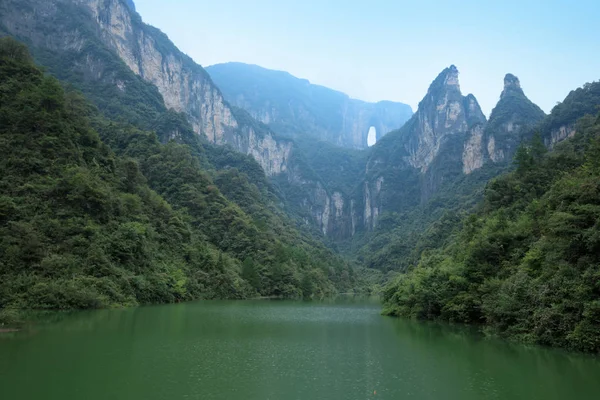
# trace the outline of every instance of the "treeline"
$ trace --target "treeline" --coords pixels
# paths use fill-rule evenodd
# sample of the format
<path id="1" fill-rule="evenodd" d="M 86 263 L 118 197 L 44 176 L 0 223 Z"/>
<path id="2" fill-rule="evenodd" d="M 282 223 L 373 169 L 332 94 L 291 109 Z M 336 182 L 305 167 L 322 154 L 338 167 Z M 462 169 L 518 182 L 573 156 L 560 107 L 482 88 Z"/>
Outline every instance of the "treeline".
<path id="1" fill-rule="evenodd" d="M 547 152 L 540 135 L 536 135 L 531 143 L 521 146 L 515 156 L 515 170 L 491 181 L 486 187 L 484 201 L 480 211 L 463 220 L 461 224 L 440 224 L 441 236 L 447 238 L 445 243 L 422 252 L 416 265 L 387 287 L 384 296 L 385 314 L 485 325 L 488 331 L 510 339 L 596 353 L 600 352 L 600 118 L 588 116 L 578 122 L 575 137 L 556 146 L 554 152 Z"/>
<path id="2" fill-rule="evenodd" d="M 243 298 L 256 295 L 291 297 L 327 295 L 351 287 L 354 281 L 353 270 L 347 263 L 310 237 L 298 231 L 274 205 L 273 194 L 257 164 L 245 157 L 223 149 L 206 149 L 197 141 L 190 141 L 185 119 L 165 112 L 159 120 L 165 125 L 156 130 L 173 133 L 163 145 L 154 131 L 141 130 L 127 123 L 108 120 L 77 92 L 64 90 L 58 81 L 44 74 L 33 62 L 26 48 L 10 38 L 1 38 L 0 46 L 0 170 L 0 321 L 17 309 L 59 309 L 92 308 L 188 300 L 198 298 Z M 216 169 L 211 162 L 216 160 L 221 164 Z"/>

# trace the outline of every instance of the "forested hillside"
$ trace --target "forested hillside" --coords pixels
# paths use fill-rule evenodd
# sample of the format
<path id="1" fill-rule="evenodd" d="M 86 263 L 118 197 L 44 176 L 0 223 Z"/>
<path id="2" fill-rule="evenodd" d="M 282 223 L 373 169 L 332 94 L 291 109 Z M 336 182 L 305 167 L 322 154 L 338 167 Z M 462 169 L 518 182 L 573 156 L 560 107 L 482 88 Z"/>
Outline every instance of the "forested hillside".
<path id="1" fill-rule="evenodd" d="M 184 141 L 161 144 L 156 133 L 106 119 L 77 92 L 64 90 L 56 79 L 44 75 L 33 63 L 25 47 L 9 38 L 1 38 L 0 43 L 0 147 L 2 152 L 0 186 L 0 294 L 0 312 L 6 319 L 12 309 L 48 308 L 53 309 L 90 308 L 187 300 L 195 298 L 241 298 L 260 294 L 268 296 L 305 296 L 329 294 L 352 285 L 353 271 L 341 259 L 309 237 L 298 232 L 267 200 L 270 195 L 263 172 L 253 160 L 221 149 L 209 151 L 209 157 L 198 143 L 191 146 Z M 221 171 L 204 172 L 210 160 L 219 164 Z M 181 134 L 187 125 L 184 118 L 178 122 Z M 161 118 L 170 119 L 178 120 L 177 115 L 167 113 Z M 244 171 L 234 167 L 247 166 Z"/>
<path id="2" fill-rule="evenodd" d="M 454 231 L 452 224 L 442 228 L 450 239 L 440 247 L 422 253 L 417 265 L 387 288 L 384 299 L 386 314 L 429 319 L 484 324 L 494 333 L 517 340 L 593 352 L 600 351 L 600 131 L 600 118 L 588 116 L 578 122 L 574 138 L 558 145 L 549 154 L 538 134 L 530 144 L 521 146 L 515 157 L 516 170 L 493 180 L 487 187 L 482 209 L 462 221 L 462 227 Z"/>

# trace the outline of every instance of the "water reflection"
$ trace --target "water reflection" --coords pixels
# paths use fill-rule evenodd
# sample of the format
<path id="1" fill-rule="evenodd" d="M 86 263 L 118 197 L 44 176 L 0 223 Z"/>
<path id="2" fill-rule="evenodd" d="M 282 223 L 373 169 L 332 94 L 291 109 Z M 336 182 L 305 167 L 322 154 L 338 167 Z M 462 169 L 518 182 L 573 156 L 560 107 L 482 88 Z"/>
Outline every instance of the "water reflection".
<path id="1" fill-rule="evenodd" d="M 54 315 L 42 321 L 33 328 L 0 341 L 0 398 L 54 399 L 75 398 L 97 399 L 116 398 L 138 399 L 191 398 L 214 399 L 395 399 L 404 398 L 427 399 L 527 399 L 594 398 L 600 391 L 600 364 L 593 358 L 537 348 L 529 348 L 488 339 L 468 329 L 382 317 L 377 300 L 347 297 L 318 302 L 261 301 L 219 301 Z"/>

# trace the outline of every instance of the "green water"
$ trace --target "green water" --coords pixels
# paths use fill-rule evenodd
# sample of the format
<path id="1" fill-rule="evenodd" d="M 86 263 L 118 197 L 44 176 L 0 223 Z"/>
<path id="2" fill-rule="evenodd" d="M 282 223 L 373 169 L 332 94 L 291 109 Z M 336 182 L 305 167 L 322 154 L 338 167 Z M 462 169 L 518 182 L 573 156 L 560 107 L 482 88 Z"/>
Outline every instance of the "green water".
<path id="1" fill-rule="evenodd" d="M 60 399 L 203 399 L 274 399 L 541 399 L 600 399 L 600 361 L 596 358 L 537 348 L 529 348 L 486 339 L 454 328 L 381 317 L 379 303 L 362 300 L 341 300 L 322 303 L 274 301 L 222 301 L 76 313 L 16 334 L 0 334 L 0 400 L 39 399 L 49 400 Z"/>

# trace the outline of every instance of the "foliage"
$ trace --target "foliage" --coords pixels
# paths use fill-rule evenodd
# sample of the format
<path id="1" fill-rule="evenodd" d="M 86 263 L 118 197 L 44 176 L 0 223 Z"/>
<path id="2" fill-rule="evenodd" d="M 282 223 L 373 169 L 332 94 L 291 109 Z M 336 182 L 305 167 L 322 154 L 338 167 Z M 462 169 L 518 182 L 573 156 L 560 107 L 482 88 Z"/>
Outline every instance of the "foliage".
<path id="1" fill-rule="evenodd" d="M 0 308 L 3 319 L 9 320 L 10 310 L 28 308 L 61 309 L 106 307 L 144 303 L 183 301 L 196 298 L 242 298 L 259 294 L 271 296 L 303 296 L 324 295 L 352 286 L 353 270 L 330 251 L 295 229 L 271 203 L 272 190 L 253 164 L 235 157 L 230 161 L 250 175 L 233 168 L 215 172 L 216 182 L 202 167 L 209 162 L 199 142 L 171 141 L 163 145 L 156 134 L 130 125 L 105 119 L 77 93 L 65 91 L 55 79 L 44 75 L 31 61 L 25 48 L 11 39 L 0 39 L 0 150 L 6 155 L 0 161 L 3 173 L 0 180 Z M 189 130 L 176 114 L 158 114 L 165 124 Z M 225 165 L 228 156 L 221 152 L 219 161 Z M 251 181 L 261 182 L 261 189 Z"/>
<path id="2" fill-rule="evenodd" d="M 591 352 L 600 352 L 600 318 L 598 300 L 600 293 L 599 229 L 600 225 L 600 119 L 588 117 L 580 121 L 575 139 L 560 144 L 552 153 L 547 153 L 538 134 L 529 146 L 520 147 L 516 157 L 517 169 L 494 180 L 487 186 L 482 209 L 464 220 L 462 228 L 454 231 L 443 247 L 422 253 L 417 266 L 387 287 L 384 297 L 386 313 L 425 319 L 439 319 L 455 322 L 480 323 L 502 336 L 518 340 Z"/>
<path id="3" fill-rule="evenodd" d="M 540 131 L 545 142 L 549 142 L 552 132 L 564 127 L 574 126 L 580 117 L 584 115 L 595 115 L 598 111 L 598 107 L 600 104 L 600 82 L 591 82 L 586 84 L 579 88 L 570 92 L 563 102 L 559 103 L 553 108 L 551 113 L 543 122 L 540 127 Z"/>

